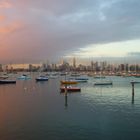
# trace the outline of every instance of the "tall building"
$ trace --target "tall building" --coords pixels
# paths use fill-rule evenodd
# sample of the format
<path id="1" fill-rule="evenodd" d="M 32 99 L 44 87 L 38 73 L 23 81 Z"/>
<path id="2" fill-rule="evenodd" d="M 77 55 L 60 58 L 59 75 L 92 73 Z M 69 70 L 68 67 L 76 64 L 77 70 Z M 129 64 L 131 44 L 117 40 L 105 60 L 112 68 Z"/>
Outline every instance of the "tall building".
<path id="1" fill-rule="evenodd" d="M 73 61 L 73 67 L 76 68 L 76 60 L 74 56 Z"/>
<path id="2" fill-rule="evenodd" d="M 91 70 L 94 70 L 94 63 L 95 62 L 91 61 Z"/>
<path id="3" fill-rule="evenodd" d="M 33 65 L 31 64 L 29 64 L 29 71 L 32 71 L 33 69 Z"/>
<path id="4" fill-rule="evenodd" d="M 99 65 L 97 61 L 94 63 L 95 71 L 98 71 L 99 69 Z"/>

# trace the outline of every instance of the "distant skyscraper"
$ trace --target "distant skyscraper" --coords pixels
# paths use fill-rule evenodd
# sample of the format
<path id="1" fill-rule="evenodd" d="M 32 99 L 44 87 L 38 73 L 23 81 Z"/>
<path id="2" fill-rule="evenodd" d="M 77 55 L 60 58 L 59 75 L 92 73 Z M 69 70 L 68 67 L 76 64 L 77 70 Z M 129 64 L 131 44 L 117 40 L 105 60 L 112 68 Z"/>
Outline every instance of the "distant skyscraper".
<path id="1" fill-rule="evenodd" d="M 33 67 L 32 64 L 29 64 L 29 71 L 32 71 Z"/>
<path id="2" fill-rule="evenodd" d="M 63 57 L 60 63 L 62 65 L 66 64 L 65 63 L 65 59 L 64 61 Z"/>
<path id="3" fill-rule="evenodd" d="M 73 67 L 76 68 L 76 60 L 74 56 L 73 61 Z"/>
<path id="4" fill-rule="evenodd" d="M 99 70 L 99 65 L 97 61 L 94 63 L 95 69 L 96 71 Z"/>
<path id="5" fill-rule="evenodd" d="M 95 62 L 91 61 L 91 70 L 95 69 L 94 68 L 94 63 Z"/>

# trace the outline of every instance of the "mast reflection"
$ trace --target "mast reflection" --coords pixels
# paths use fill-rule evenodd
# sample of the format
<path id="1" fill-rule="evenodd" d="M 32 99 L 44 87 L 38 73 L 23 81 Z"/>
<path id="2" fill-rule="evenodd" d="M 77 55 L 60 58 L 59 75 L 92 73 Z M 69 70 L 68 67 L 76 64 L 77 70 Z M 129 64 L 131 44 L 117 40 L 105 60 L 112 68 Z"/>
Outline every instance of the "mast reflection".
<path id="1" fill-rule="evenodd" d="M 68 105 L 68 95 L 66 94 L 64 95 L 65 99 L 65 106 L 67 109 Z"/>
<path id="2" fill-rule="evenodd" d="M 134 104 L 134 94 L 132 94 L 132 104 Z"/>

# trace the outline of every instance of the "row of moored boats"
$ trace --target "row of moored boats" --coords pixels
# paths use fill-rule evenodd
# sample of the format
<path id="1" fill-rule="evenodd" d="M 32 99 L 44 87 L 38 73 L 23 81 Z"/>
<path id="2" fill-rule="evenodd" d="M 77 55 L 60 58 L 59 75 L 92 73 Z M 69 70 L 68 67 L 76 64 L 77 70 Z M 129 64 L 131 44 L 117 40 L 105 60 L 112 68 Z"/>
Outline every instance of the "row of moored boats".
<path id="1" fill-rule="evenodd" d="M 1 76 L 0 79 L 0 84 L 15 84 L 16 82 L 16 80 L 8 79 L 8 77 L 6 76 Z M 37 81 L 48 81 L 49 78 L 46 76 L 41 75 L 36 78 L 34 79 Z M 27 75 L 24 74 L 16 78 L 19 80 L 27 80 L 31 79 L 31 77 Z"/>
<path id="2" fill-rule="evenodd" d="M 63 92 L 80 92 L 81 90 L 81 88 L 77 86 L 73 86 L 79 83 L 83 83 L 88 82 L 88 78 L 86 77 L 74 76 L 76 77 L 72 77 L 67 79 L 66 78 L 65 76 L 65 80 L 61 80 L 60 83 L 60 91 Z M 113 82 L 110 80 L 106 80 L 105 77 L 101 77 L 100 79 L 93 83 L 96 86 L 100 86 L 113 85 Z M 0 77 L 0 84 L 15 84 L 16 82 L 16 80 L 12 80 L 8 79 L 9 78 L 5 75 L 1 76 Z M 48 77 L 50 76 L 43 75 L 41 75 L 35 78 L 35 79 L 37 82 L 42 81 L 48 81 L 49 79 L 50 78 L 56 78 L 56 76 Z M 24 74 L 18 77 L 17 78 L 17 79 L 22 80 L 28 80 L 32 78 L 28 75 Z"/>

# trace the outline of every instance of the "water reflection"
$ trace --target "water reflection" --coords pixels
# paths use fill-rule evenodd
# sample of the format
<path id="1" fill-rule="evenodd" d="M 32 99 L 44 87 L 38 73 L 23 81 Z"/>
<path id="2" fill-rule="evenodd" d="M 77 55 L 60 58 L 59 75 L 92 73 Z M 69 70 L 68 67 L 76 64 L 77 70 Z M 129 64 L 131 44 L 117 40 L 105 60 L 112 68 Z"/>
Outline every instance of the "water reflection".
<path id="1" fill-rule="evenodd" d="M 134 104 L 134 94 L 132 94 L 132 104 Z"/>
<path id="2" fill-rule="evenodd" d="M 64 95 L 65 99 L 65 106 L 67 109 L 68 105 L 68 95 L 66 94 Z"/>
<path id="3" fill-rule="evenodd" d="M 70 93 L 72 92 L 66 93 L 64 93 L 60 92 L 60 94 L 64 96 L 64 105 L 66 109 L 68 106 L 68 97 L 71 93 L 72 96 L 74 96 L 74 94 L 80 93 L 78 92 L 74 92 Z"/>
<path id="4" fill-rule="evenodd" d="M 134 83 L 132 81 L 131 85 L 132 83 L 132 104 L 134 104 Z"/>
<path id="5" fill-rule="evenodd" d="M 59 94 L 64 96 L 64 105 L 66 109 L 68 106 L 68 93 L 64 93 L 60 92 L 61 93 Z"/>
<path id="6" fill-rule="evenodd" d="M 1 85 L 0 88 L 0 137 L 2 140 L 7 139 L 57 139 L 66 139 L 71 135 L 70 139 L 93 139 L 93 137 L 96 139 L 128 139 L 126 140 L 135 139 L 140 139 L 140 127 L 139 123 L 140 113 L 139 111 L 140 107 L 140 94 L 136 94 L 135 100 L 132 92 L 132 88 L 129 82 L 116 81 L 113 86 L 103 87 L 94 87 L 88 83 L 78 85 L 82 88 L 81 92 L 64 93 L 60 93 L 60 83 L 59 79 L 50 80 L 47 82 L 36 83 L 34 79 L 27 81 L 22 81 L 18 80 L 16 85 Z M 140 93 L 140 87 L 136 85 L 135 93 Z M 135 103 L 135 105 L 131 105 Z"/>

